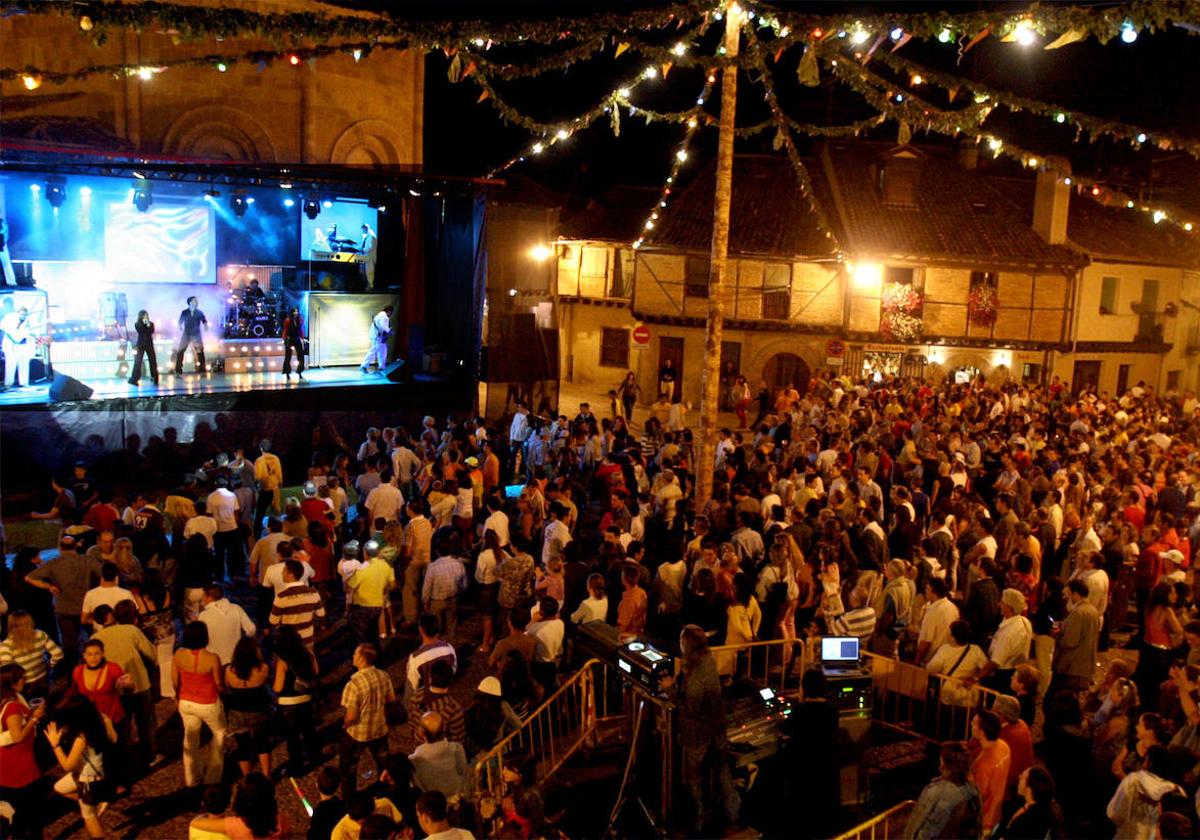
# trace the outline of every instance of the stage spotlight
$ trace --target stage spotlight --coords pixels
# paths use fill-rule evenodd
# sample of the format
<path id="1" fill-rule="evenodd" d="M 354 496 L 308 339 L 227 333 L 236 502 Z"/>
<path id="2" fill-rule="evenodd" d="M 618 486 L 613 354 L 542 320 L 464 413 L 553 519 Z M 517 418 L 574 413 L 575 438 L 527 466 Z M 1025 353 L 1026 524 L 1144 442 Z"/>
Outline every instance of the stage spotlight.
<path id="1" fill-rule="evenodd" d="M 246 195 L 239 193 L 234 193 L 230 199 L 231 208 L 236 216 L 239 218 L 243 217 L 249 205 Z"/>
<path id="2" fill-rule="evenodd" d="M 204 201 L 211 203 L 215 203 L 215 201 L 221 194 L 219 190 L 211 189 L 204 192 Z"/>
<path id="3" fill-rule="evenodd" d="M 153 203 L 153 198 L 148 184 L 140 184 L 133 187 L 131 201 L 139 212 L 147 212 Z"/>
<path id="4" fill-rule="evenodd" d="M 325 199 L 322 203 L 323 208 L 327 209 L 332 208 L 333 204 L 332 200 Z"/>
<path id="5" fill-rule="evenodd" d="M 60 208 L 66 199 L 66 182 L 64 178 L 55 176 L 48 179 L 45 186 L 45 192 L 46 198 L 51 205 L 56 209 Z"/>
<path id="6" fill-rule="evenodd" d="M 303 206 L 303 210 L 308 219 L 315 220 L 319 215 L 321 210 L 320 203 L 314 199 L 305 199 Z"/>
<path id="7" fill-rule="evenodd" d="M 283 205 L 288 208 L 294 207 L 295 202 L 292 198 L 285 198 L 283 201 Z"/>

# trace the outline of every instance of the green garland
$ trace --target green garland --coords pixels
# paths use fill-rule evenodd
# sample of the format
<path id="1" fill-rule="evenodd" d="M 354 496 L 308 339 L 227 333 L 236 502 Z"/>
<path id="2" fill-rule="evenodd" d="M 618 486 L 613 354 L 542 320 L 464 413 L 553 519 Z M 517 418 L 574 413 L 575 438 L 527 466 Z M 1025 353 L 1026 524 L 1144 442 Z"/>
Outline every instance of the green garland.
<path id="1" fill-rule="evenodd" d="M 1086 134 L 1091 141 L 1104 136 L 1126 141 L 1137 147 L 1149 142 L 1164 150 L 1181 150 L 1194 157 L 1200 158 L 1200 140 L 1186 138 L 1167 132 L 1162 132 L 1130 125 L 1119 121 L 1100 119 L 1049 103 L 1042 102 L 995 89 L 981 83 L 933 70 L 893 53 L 883 51 L 876 56 L 879 61 L 896 70 L 917 75 L 948 91 L 961 88 L 1016 112 L 1025 111 L 1049 118 L 1061 124 L 1070 124 L 1076 126 L 1077 134 Z"/>

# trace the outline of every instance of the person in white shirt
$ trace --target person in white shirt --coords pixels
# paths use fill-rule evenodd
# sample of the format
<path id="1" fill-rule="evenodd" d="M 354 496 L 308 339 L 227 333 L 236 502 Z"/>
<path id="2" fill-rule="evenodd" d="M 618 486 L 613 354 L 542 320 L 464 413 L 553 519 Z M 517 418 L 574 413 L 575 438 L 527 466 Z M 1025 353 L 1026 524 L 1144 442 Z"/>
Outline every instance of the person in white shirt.
<path id="1" fill-rule="evenodd" d="M 934 654 L 925 667 L 928 672 L 955 678 L 941 681 L 940 693 L 942 704 L 961 706 L 973 706 L 975 693 L 970 688 L 970 683 L 978 679 L 978 675 L 988 661 L 988 657 L 978 645 L 970 643 L 971 628 L 968 622 L 956 619 L 950 626 L 947 640 Z M 967 682 L 965 686 L 958 681 Z"/>
<path id="2" fill-rule="evenodd" d="M 206 509 L 216 522 L 216 533 L 214 537 L 215 559 L 216 567 L 225 569 L 230 580 L 243 575 L 245 570 L 245 545 L 240 533 L 238 522 L 239 504 L 236 494 L 230 490 L 228 478 L 221 476 L 217 480 L 215 489 L 207 496 Z"/>
<path id="3" fill-rule="evenodd" d="M 919 630 L 916 660 L 919 664 L 926 664 L 932 657 L 950 638 L 950 625 L 959 619 L 959 609 L 947 596 L 947 584 L 943 578 L 930 578 L 926 587 L 927 602 Z"/>
<path id="4" fill-rule="evenodd" d="M 583 624 L 593 621 L 605 621 L 608 610 L 608 599 L 606 595 L 606 585 L 604 576 L 594 572 L 587 579 L 588 596 L 570 616 L 571 622 L 575 624 Z"/>
<path id="5" fill-rule="evenodd" d="M 552 693 L 559 659 L 562 653 L 565 626 L 558 614 L 559 606 L 557 600 L 549 596 L 543 596 L 539 602 L 539 620 L 531 622 L 526 629 L 526 634 L 535 639 L 536 643 L 531 664 L 532 675 L 548 690 L 547 694 Z"/>
<path id="6" fill-rule="evenodd" d="M 376 372 L 381 373 L 387 364 L 388 358 L 388 342 L 391 330 L 391 317 L 393 310 L 393 306 L 389 304 L 377 313 L 372 320 L 369 331 L 370 346 L 360 366 L 360 370 L 364 373 L 369 373 L 371 362 L 375 363 L 377 367 Z"/>
<path id="7" fill-rule="evenodd" d="M 286 561 L 295 557 L 290 544 L 279 546 L 279 561 L 268 567 L 262 578 L 262 586 L 272 590 L 272 597 L 278 596 L 280 592 L 295 583 L 284 579 Z M 299 582 L 308 586 L 316 573 L 307 561 L 301 561 L 303 569 L 303 574 Z"/>
<path id="8" fill-rule="evenodd" d="M 519 474 L 519 468 L 518 461 L 523 452 L 526 443 L 530 436 L 531 428 L 528 417 L 528 409 L 523 402 L 518 401 L 510 424 L 509 437 L 514 476 Z"/>
<path id="9" fill-rule="evenodd" d="M 566 517 L 567 511 L 565 507 L 557 502 L 550 504 L 549 517 L 544 527 L 542 556 L 541 560 L 543 567 L 547 566 L 550 558 L 555 555 L 561 555 L 567 545 L 572 539 L 568 527 L 562 520 Z"/>
<path id="10" fill-rule="evenodd" d="M 369 522 L 373 524 L 376 520 L 381 518 L 388 522 L 397 521 L 404 504 L 404 497 L 400 490 L 390 482 L 392 475 L 390 469 L 385 469 L 381 476 L 381 483 L 370 492 L 365 501 L 365 505 L 370 517 Z"/>
<path id="11" fill-rule="evenodd" d="M 212 584 L 204 589 L 203 606 L 198 619 L 208 627 L 209 637 L 208 650 L 218 657 L 223 666 L 231 661 L 236 643 L 244 636 L 253 637 L 256 631 L 255 624 L 241 607 L 225 599 L 220 585 Z"/>
<path id="12" fill-rule="evenodd" d="M 1108 606 L 1110 583 L 1109 577 L 1103 566 L 1103 555 L 1097 552 L 1089 554 L 1079 559 L 1080 570 L 1071 577 L 1077 577 L 1084 582 L 1088 589 L 1088 600 L 1097 610 L 1101 617 L 1102 623 Z"/>
<path id="13" fill-rule="evenodd" d="M 184 526 L 183 535 L 185 540 L 196 534 L 201 534 L 205 539 L 210 552 L 213 548 L 215 535 L 217 531 L 217 524 L 215 519 L 207 513 L 207 505 L 205 500 L 197 500 L 195 504 L 197 515 L 187 520 Z"/>
<path id="14" fill-rule="evenodd" d="M 988 660 L 974 679 L 982 682 L 985 686 L 1004 693 L 1009 693 L 1012 676 L 1018 666 L 1028 661 L 1033 641 L 1033 631 L 1031 623 L 1024 615 L 1028 604 L 1022 593 L 1015 589 L 1007 588 L 1001 594 L 1001 623 L 992 638 L 988 651 Z"/>
<path id="15" fill-rule="evenodd" d="M 490 512 L 484 523 L 483 531 L 485 535 L 490 531 L 496 533 L 500 547 L 507 547 L 510 542 L 510 523 L 507 515 L 502 508 L 502 502 L 498 496 L 490 496 L 487 501 L 486 506 Z"/>
<path id="16" fill-rule="evenodd" d="M 99 586 L 88 590 L 85 594 L 82 602 L 81 617 L 81 624 L 92 623 L 94 629 L 99 631 L 100 627 L 93 622 L 93 614 L 98 607 L 102 605 L 114 607 L 123 600 L 133 600 L 133 594 L 128 590 L 119 586 L 119 570 L 114 562 L 105 562 L 101 568 L 101 581 Z"/>

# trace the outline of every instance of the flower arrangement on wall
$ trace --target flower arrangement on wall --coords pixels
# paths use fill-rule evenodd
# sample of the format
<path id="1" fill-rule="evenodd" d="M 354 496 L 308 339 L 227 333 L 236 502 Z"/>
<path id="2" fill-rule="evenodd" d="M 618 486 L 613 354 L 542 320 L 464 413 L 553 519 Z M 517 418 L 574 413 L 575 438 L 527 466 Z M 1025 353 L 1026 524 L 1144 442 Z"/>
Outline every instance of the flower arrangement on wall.
<path id="1" fill-rule="evenodd" d="M 922 332 L 923 294 L 910 283 L 898 282 L 885 282 L 882 290 L 880 332 L 888 339 L 907 342 L 919 339 Z"/>
<path id="2" fill-rule="evenodd" d="M 983 328 L 990 328 L 995 324 L 999 302 L 997 290 L 995 284 L 988 279 L 972 283 L 968 298 L 968 318 L 972 326 Z"/>

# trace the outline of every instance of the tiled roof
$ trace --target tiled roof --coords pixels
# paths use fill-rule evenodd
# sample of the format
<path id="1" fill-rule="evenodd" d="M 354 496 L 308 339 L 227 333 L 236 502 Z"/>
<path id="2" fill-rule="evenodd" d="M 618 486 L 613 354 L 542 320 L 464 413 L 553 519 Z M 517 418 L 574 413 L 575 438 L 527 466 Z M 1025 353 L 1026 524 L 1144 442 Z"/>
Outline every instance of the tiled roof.
<path id="1" fill-rule="evenodd" d="M 786 157 L 769 155 L 736 155 L 734 160 L 729 247 L 730 254 L 809 257 L 818 259 L 833 257 L 833 243 L 823 234 L 800 192 L 792 166 Z M 648 245 L 707 252 L 711 244 L 715 162 L 710 162 L 695 173 L 689 183 L 669 202 L 658 227 L 647 241 Z"/>
<path id="2" fill-rule="evenodd" d="M 851 257 L 908 258 L 985 265 L 1075 265 L 1083 261 L 1072 249 L 1047 244 L 1031 227 L 1031 215 L 1004 198 L 980 173 L 962 169 L 953 157 L 942 150 L 902 148 L 916 159 L 910 164 L 917 169 L 915 199 L 912 207 L 884 205 L 874 174 L 875 168 L 899 150 L 882 143 L 831 141 L 822 148 L 821 165 L 811 165 L 819 199 L 824 203 L 843 247 Z"/>
<path id="3" fill-rule="evenodd" d="M 1071 195 L 1068 217 L 1068 243 L 1097 259 L 1125 261 L 1192 268 L 1200 267 L 1200 233 L 1186 233 L 1173 224 L 1154 224 L 1149 214 L 1120 207 L 1107 207 L 1084 192 Z M 1035 188 L 1033 180 L 996 177 L 988 180 L 1026 214 L 1032 214 Z"/>
<path id="4" fill-rule="evenodd" d="M 563 212 L 560 223 L 560 236 L 565 239 L 603 241 L 607 242 L 630 243 L 638 237 L 645 220 L 658 198 L 658 190 L 650 187 L 618 186 L 611 189 L 598 200 L 591 201 L 584 207 Z"/>
<path id="5" fill-rule="evenodd" d="M 504 185 L 490 187 L 488 191 L 489 200 L 502 204 L 552 208 L 561 208 L 566 201 L 565 197 L 530 178 L 517 174 L 504 177 Z"/>

